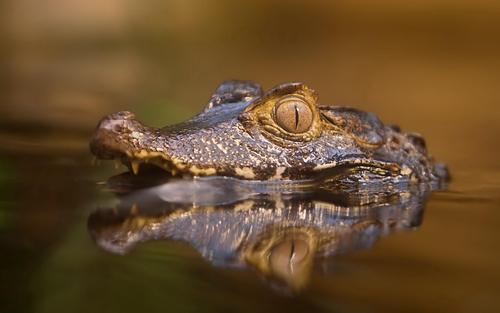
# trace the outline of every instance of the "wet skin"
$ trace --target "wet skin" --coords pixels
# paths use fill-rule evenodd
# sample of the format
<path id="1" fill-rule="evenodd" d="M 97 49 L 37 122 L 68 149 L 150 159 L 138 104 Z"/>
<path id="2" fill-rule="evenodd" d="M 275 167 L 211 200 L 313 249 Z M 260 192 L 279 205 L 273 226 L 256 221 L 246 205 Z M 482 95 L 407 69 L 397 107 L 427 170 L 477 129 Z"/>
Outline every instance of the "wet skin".
<path id="1" fill-rule="evenodd" d="M 448 176 L 445 166 L 436 162 L 427 152 L 424 139 L 418 134 L 401 132 L 398 126 L 384 125 L 374 114 L 347 107 L 318 104 L 316 92 L 301 83 L 289 83 L 280 85 L 265 93 L 256 83 L 245 81 L 228 81 L 219 86 L 202 113 L 183 123 L 158 129 L 146 126 L 136 120 L 133 114 L 125 111 L 112 114 L 101 120 L 90 143 L 91 151 L 98 159 L 117 159 L 137 173 L 145 164 L 157 166 L 175 176 L 225 176 L 248 180 L 275 181 L 297 181 L 319 179 L 352 183 L 378 181 L 401 182 L 433 182 L 445 180 Z"/>

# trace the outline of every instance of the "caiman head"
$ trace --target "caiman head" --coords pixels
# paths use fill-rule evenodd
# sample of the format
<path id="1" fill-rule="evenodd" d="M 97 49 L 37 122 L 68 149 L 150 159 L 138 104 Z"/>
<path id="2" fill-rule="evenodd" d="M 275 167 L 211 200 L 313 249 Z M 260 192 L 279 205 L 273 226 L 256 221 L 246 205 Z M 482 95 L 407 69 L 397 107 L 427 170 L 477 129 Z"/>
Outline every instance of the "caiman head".
<path id="1" fill-rule="evenodd" d="M 387 179 L 406 179 L 416 181 L 427 181 L 438 180 L 446 176 L 445 167 L 436 164 L 427 153 L 424 140 L 420 135 L 401 133 L 397 126 L 385 126 L 375 115 L 352 108 L 318 104 L 316 92 L 301 83 L 288 83 L 280 85 L 263 94 L 261 87 L 254 83 L 245 81 L 229 81 L 222 84 L 214 93 L 204 111 L 186 122 L 162 128 L 149 127 L 136 120 L 134 114 L 126 111 L 112 114 L 101 120 L 90 143 L 91 152 L 99 159 L 118 159 L 136 173 L 143 164 L 154 165 L 176 176 L 226 176 L 249 180 L 307 180 L 319 177 L 331 179 L 351 177 L 356 180 Z"/>

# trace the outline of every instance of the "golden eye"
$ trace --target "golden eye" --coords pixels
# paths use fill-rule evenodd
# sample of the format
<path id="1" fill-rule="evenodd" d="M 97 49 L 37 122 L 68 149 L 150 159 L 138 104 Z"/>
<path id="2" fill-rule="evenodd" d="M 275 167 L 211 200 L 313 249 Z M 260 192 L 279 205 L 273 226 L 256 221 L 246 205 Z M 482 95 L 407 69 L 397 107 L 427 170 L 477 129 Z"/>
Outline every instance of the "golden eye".
<path id="1" fill-rule="evenodd" d="M 276 106 L 275 113 L 275 118 L 278 125 L 285 130 L 292 133 L 301 133 L 305 132 L 309 129 L 312 124 L 313 118 L 313 114 L 309 106 L 301 99 L 294 97 L 291 97 L 280 100 Z"/>
<path id="2" fill-rule="evenodd" d="M 309 251 L 309 247 L 306 241 L 299 239 L 293 238 L 295 239 L 289 239 L 282 242 L 273 247 L 270 254 L 269 259 L 271 267 L 276 268 L 284 268 L 282 269 L 290 268 L 291 266 L 301 262 L 308 256 Z"/>

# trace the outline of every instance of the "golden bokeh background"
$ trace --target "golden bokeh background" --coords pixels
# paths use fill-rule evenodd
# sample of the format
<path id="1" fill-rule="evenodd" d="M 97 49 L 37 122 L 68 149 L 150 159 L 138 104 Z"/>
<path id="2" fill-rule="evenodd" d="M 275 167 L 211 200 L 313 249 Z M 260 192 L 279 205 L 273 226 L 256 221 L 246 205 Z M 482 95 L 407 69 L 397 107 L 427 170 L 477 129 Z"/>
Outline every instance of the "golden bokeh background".
<path id="1" fill-rule="evenodd" d="M 433 154 L 456 169 L 500 168 L 498 141 L 500 130 L 500 2 L 491 0 L 468 1 L 464 0 L 352 1 L 280 1 L 276 0 L 240 1 L 151 0 L 147 1 L 115 0 L 7 0 L 2 3 L 1 33 L 2 60 L 0 120 L 2 148 L 32 152 L 65 150 L 86 151 L 86 142 L 97 122 L 104 114 L 120 110 L 132 110 L 147 123 L 159 126 L 185 119 L 198 112 L 221 80 L 233 78 L 256 80 L 266 88 L 285 81 L 303 81 L 318 91 L 322 102 L 359 107 L 376 113 L 386 122 L 400 124 L 404 130 L 420 132 L 424 135 Z"/>
<path id="2" fill-rule="evenodd" d="M 499 307 L 500 253 L 498 247 L 500 166 L 500 1 L 488 0 L 300 0 L 203 1 L 187 0 L 5 0 L 0 3 L 0 244 L 3 253 L 0 259 L 0 312 L 67 312 L 124 311 L 259 312 L 271 311 L 304 312 L 318 307 L 325 311 L 416 312 L 497 312 Z M 270 292 L 252 271 L 230 270 L 210 266 L 191 246 L 162 241 L 142 248 L 125 258 L 104 254 L 93 245 L 86 228 L 86 217 L 107 198 L 97 183 L 118 172 L 112 165 L 91 168 L 88 141 L 100 117 L 115 111 L 131 110 L 145 123 L 160 126 L 185 120 L 201 110 L 218 84 L 225 79 L 252 79 L 268 88 L 285 81 L 302 81 L 318 91 L 322 103 L 353 106 L 374 112 L 386 123 L 397 123 L 405 130 L 423 133 L 432 154 L 449 165 L 454 178 L 448 190 L 434 193 L 425 211 L 424 222 L 417 231 L 394 234 L 379 241 L 375 248 L 333 258 L 333 273 L 322 275 L 319 269 L 310 292 L 293 299 Z"/>

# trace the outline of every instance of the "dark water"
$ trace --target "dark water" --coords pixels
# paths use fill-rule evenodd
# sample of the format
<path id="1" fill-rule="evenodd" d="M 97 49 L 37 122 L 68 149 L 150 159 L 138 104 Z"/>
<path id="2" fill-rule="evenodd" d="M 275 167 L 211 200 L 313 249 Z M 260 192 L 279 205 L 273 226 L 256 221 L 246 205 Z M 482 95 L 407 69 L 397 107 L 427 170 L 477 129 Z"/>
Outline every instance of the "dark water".
<path id="1" fill-rule="evenodd" d="M 146 193 L 137 192 L 120 200 L 112 191 L 124 192 L 131 181 L 117 179 L 110 186 L 96 183 L 120 171 L 109 165 L 91 167 L 87 157 L 75 155 L 65 157 L 6 154 L 2 159 L 0 228 L 1 260 L 1 312 L 160 312 L 256 312 L 280 311 L 377 312 L 496 312 L 499 307 L 500 273 L 498 239 L 500 223 L 499 200 L 500 174 L 493 172 L 455 172 L 453 180 L 446 191 L 436 191 L 427 198 L 426 188 L 401 194 L 351 199 L 329 193 L 294 196 L 273 194 L 268 197 L 249 195 L 245 190 L 232 193 L 234 202 L 241 205 L 217 203 L 218 197 L 190 199 L 184 204 L 169 205 L 165 200 L 171 190 Z M 271 260 L 264 266 L 259 251 Z M 222 229 L 228 228 L 233 232 L 227 235 Z M 246 236 L 234 233 L 243 229 Z M 230 245 L 236 237 L 239 245 Z M 164 238 L 177 238 L 183 241 L 168 240 Z M 279 210 L 281 218 L 273 218 Z"/>
<path id="2" fill-rule="evenodd" d="M 62 1 L 4 0 L 1 6 L 0 56 L 0 313 L 7 312 L 376 312 L 500 312 L 500 148 L 497 141 L 500 133 L 500 40 L 500 2 L 491 0 L 463 1 L 340 1 L 302 0 L 204 1 L 188 0 L 166 1 L 84 0 Z M 87 143 L 99 118 L 114 111 L 131 110 L 148 125 L 162 126 L 185 119 L 199 112 L 221 80 L 253 79 L 266 89 L 286 81 L 303 81 L 319 92 L 319 103 L 348 105 L 376 113 L 384 123 L 398 123 L 404 131 L 421 133 L 435 158 L 449 165 L 453 178 L 447 189 L 427 194 L 422 188 L 401 194 L 366 195 L 353 200 L 337 194 L 255 196 L 241 190 L 231 192 L 233 202 L 221 204 L 219 197 L 199 199 L 180 205 L 165 204 L 165 193 L 135 194 L 131 198 L 120 198 L 113 192 L 127 190 L 127 183 L 102 184 L 107 178 L 122 172 L 111 164 L 92 166 Z M 277 228 L 273 216 L 280 211 L 289 224 Z M 125 249 L 128 238 L 144 241 Z M 234 230 L 226 235 L 217 232 L 226 228 Z"/>

